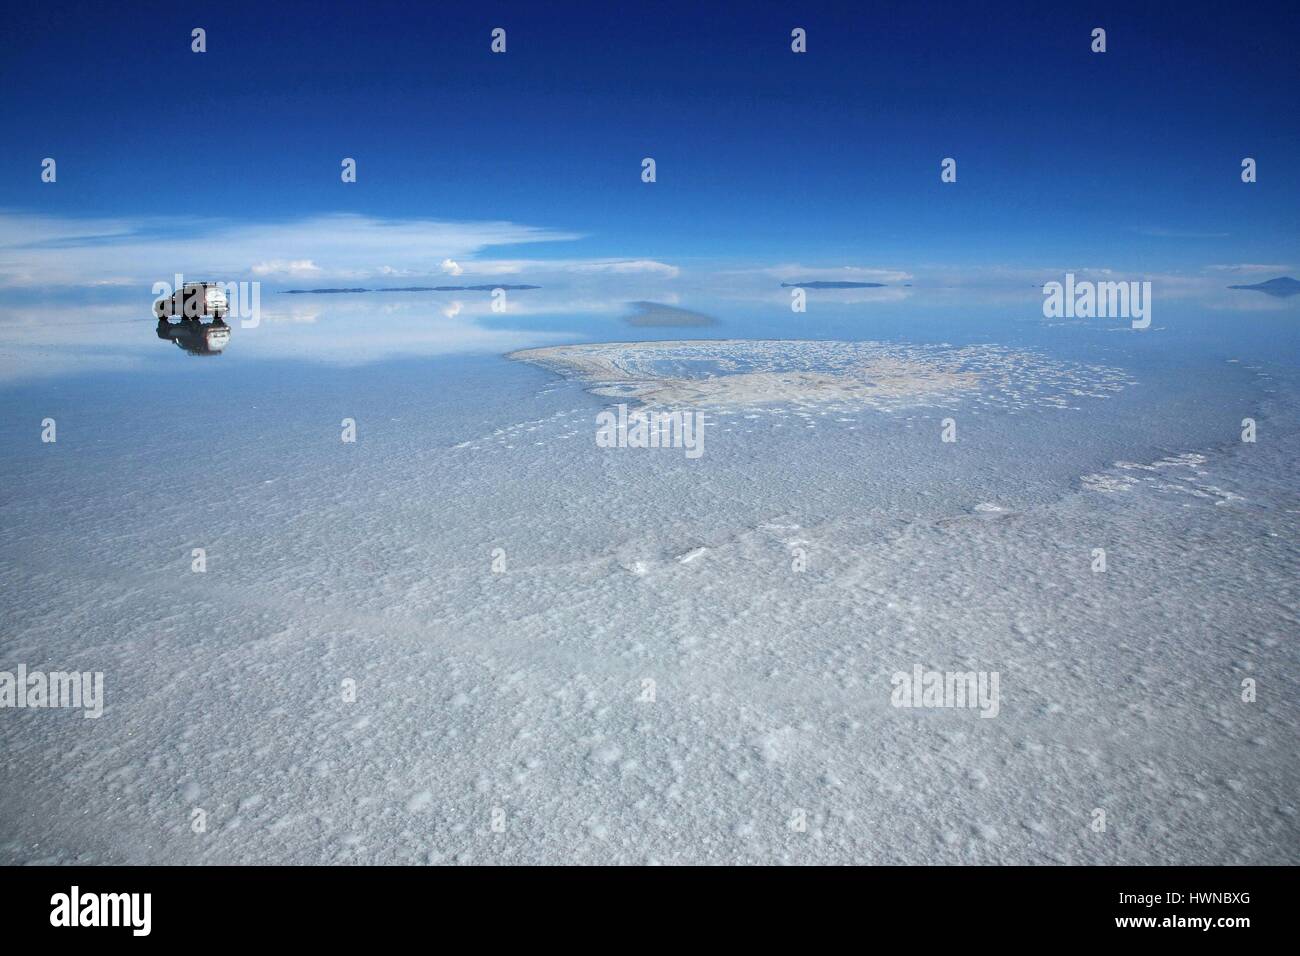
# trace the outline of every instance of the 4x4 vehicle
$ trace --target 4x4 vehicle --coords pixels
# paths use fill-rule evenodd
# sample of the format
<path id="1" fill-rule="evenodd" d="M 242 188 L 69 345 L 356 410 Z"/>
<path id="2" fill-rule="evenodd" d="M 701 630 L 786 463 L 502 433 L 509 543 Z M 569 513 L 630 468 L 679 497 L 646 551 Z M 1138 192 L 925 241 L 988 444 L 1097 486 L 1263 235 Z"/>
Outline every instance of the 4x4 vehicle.
<path id="1" fill-rule="evenodd" d="M 168 298 L 158 300 L 154 305 L 154 311 L 157 318 L 163 320 L 172 317 L 187 319 L 209 318 L 222 320 L 229 314 L 229 304 L 225 293 L 216 282 L 186 282 L 183 287 Z"/>

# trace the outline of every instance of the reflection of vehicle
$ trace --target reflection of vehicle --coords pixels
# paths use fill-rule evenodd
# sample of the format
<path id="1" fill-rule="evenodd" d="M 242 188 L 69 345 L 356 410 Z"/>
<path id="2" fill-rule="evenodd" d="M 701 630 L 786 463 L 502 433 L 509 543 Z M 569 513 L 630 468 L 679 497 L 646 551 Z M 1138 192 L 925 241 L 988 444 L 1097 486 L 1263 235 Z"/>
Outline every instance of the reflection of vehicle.
<path id="1" fill-rule="evenodd" d="M 165 317 L 160 317 L 156 331 L 159 338 L 172 341 L 181 349 L 192 355 L 219 355 L 230 339 L 230 327 L 219 318 L 210 323 L 204 323 L 197 319 L 183 319 L 178 323 L 170 323 Z"/>
<path id="2" fill-rule="evenodd" d="M 229 305 L 225 293 L 215 282 L 188 282 L 169 298 L 161 299 L 154 303 L 154 315 L 161 320 L 171 317 L 194 319 L 209 317 L 219 320 L 223 319 L 229 312 Z"/>

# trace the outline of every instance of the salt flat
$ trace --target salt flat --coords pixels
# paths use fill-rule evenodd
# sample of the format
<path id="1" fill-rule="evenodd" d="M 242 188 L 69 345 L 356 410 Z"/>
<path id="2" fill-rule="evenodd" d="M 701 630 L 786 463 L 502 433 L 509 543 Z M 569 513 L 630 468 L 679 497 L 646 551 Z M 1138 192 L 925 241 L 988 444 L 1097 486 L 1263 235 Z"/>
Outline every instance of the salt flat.
<path id="1" fill-rule="evenodd" d="M 1182 398 L 1113 363 L 1055 359 L 1025 348 L 772 342 L 597 346 L 481 362 L 235 376 L 240 397 L 223 407 L 204 406 L 199 379 L 171 385 L 189 410 L 185 430 L 148 399 L 158 384 L 141 377 L 110 401 L 68 400 L 56 449 L 18 444 L 3 466 L 3 660 L 105 672 L 104 717 L 17 710 L 0 714 L 0 862 L 760 862 L 1295 863 L 1297 539 L 1295 384 L 1249 367 L 1227 366 L 1271 440 L 1247 447 L 1228 439 L 1136 455 L 1130 432 L 1182 416 Z M 698 460 L 597 448 L 592 435 L 610 383 L 641 400 L 686 399 L 685 381 L 808 373 L 798 396 L 755 392 L 749 381 L 689 393 L 710 408 L 708 451 Z M 892 707 L 890 675 L 916 667 L 999 672 L 999 714 Z M 884 371 L 924 385 L 857 394 L 844 384 Z M 359 421 L 359 442 L 342 446 L 336 424 L 345 412 Z M 940 441 L 941 418 L 959 422 L 957 443 Z M 48 398 L 43 390 L 21 398 L 27 418 Z M 207 549 L 206 573 L 189 570 L 193 547 Z M 1245 678 L 1258 681 L 1258 700 L 1241 702 Z M 1094 548 L 1106 549 L 1107 571 L 1093 571 Z"/>
<path id="2" fill-rule="evenodd" d="M 979 390 L 981 401 L 1009 405 L 1038 401 L 1064 402 L 1064 395 L 1100 396 L 1123 387 L 1125 376 L 1118 370 L 1049 360 L 1044 357 L 992 346 L 905 345 L 866 341 L 736 340 L 692 340 L 586 344 L 535 348 L 509 353 L 508 358 L 531 362 L 588 383 L 593 394 L 665 406 L 741 406 L 763 404 L 869 406 L 896 405 L 944 399 Z"/>

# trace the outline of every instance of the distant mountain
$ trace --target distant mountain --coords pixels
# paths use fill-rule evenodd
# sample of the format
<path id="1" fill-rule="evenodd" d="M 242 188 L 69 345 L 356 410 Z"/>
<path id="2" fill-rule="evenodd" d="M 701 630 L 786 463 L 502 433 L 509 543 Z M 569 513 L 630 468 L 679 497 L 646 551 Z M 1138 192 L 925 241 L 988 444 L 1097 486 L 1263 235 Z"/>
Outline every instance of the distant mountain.
<path id="1" fill-rule="evenodd" d="M 1227 288 L 1232 289 L 1239 289 L 1259 291 L 1275 297 L 1289 297 L 1300 293 L 1300 281 L 1290 277 L 1280 277 L 1249 285 L 1233 285 Z"/>
<path id="2" fill-rule="evenodd" d="M 382 292 L 443 292 L 466 291 L 490 291 L 500 289 L 511 291 L 540 289 L 540 286 L 530 285 L 493 284 L 493 285 L 414 287 L 380 288 L 376 289 L 358 288 L 330 288 L 285 290 L 280 294 L 332 294 Z"/>
<path id="3" fill-rule="evenodd" d="M 875 288 L 884 287 L 884 283 L 841 281 L 829 281 L 817 280 L 801 282 L 781 283 L 782 288 L 792 287 L 818 289 L 844 289 Z"/>

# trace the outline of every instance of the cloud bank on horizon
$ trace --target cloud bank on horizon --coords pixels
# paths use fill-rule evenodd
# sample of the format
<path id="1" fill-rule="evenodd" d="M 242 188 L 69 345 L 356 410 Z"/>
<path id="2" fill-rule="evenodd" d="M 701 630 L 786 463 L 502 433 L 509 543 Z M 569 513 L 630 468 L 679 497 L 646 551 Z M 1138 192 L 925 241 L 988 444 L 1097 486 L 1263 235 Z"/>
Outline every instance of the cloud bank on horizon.
<path id="1" fill-rule="evenodd" d="M 1054 278 L 1066 272 L 1101 278 L 1130 273 L 1157 281 L 1168 296 L 1191 295 L 1220 290 L 1228 277 L 1282 275 L 1296 270 L 1294 264 L 1214 263 L 1184 270 L 1154 273 L 1081 263 L 957 265 L 936 262 L 911 266 L 788 262 L 738 267 L 724 258 L 692 261 L 690 268 L 651 257 L 506 256 L 495 253 L 527 246 L 546 248 L 584 238 L 575 232 L 504 221 L 456 221 L 425 219 L 389 219 L 350 213 L 329 214 L 279 222 L 191 221 L 163 218 L 91 218 L 0 212 L 0 291 L 96 286 L 145 287 L 179 274 L 230 281 L 249 279 L 275 285 L 345 281 L 526 276 L 570 282 L 598 279 L 627 286 L 634 296 L 636 283 L 648 280 L 694 280 L 716 293 L 798 281 L 853 281 L 893 287 L 976 288 L 1021 287 Z"/>
<path id="2" fill-rule="evenodd" d="M 353 214 L 322 215 L 276 223 L 150 218 L 77 218 L 0 212 L 0 288 L 147 284 L 169 280 L 175 273 L 226 280 L 257 279 L 266 282 L 476 275 L 491 276 L 545 273 L 676 276 L 677 267 L 656 260 L 606 257 L 578 258 L 509 258 L 484 255 L 494 249 L 571 241 L 581 237 L 576 233 L 503 221 L 396 220 Z"/>

